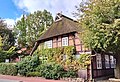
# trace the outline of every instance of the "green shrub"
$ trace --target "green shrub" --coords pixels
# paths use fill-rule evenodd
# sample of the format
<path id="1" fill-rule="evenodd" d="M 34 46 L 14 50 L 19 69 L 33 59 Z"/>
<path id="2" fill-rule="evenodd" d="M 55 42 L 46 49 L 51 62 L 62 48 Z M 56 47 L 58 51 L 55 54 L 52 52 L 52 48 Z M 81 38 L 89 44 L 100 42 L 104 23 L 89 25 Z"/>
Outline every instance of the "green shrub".
<path id="1" fill-rule="evenodd" d="M 0 74 L 7 75 L 17 75 L 17 69 L 15 64 L 9 63 L 0 63 Z"/>
<path id="2" fill-rule="evenodd" d="M 18 73 L 23 76 L 28 76 L 26 74 L 30 72 L 34 72 L 36 67 L 40 64 L 40 61 L 38 56 L 26 56 L 23 60 L 17 63 L 17 65 Z"/>
<path id="3" fill-rule="evenodd" d="M 27 78 L 28 77 L 32 77 L 30 76 L 35 77 L 40 77 L 40 73 L 38 72 L 30 72 L 26 73 Z"/>
<path id="4" fill-rule="evenodd" d="M 70 70 L 65 71 L 63 75 L 63 77 L 69 77 L 73 78 L 77 77 L 77 72 L 72 69 L 68 69 Z"/>
<path id="5" fill-rule="evenodd" d="M 47 79 L 58 79 L 62 77 L 64 70 L 62 66 L 58 64 L 54 63 L 47 63 L 43 64 L 39 66 L 38 65 L 37 71 L 41 72 L 40 73 L 40 77 L 41 76 Z"/>
<path id="6" fill-rule="evenodd" d="M 44 70 L 45 64 L 42 64 L 40 65 L 36 68 L 37 73 L 38 72 L 39 72 L 39 76 L 42 77 L 44 75 L 42 75 Z"/>
<path id="7" fill-rule="evenodd" d="M 17 52 L 14 51 L 16 47 L 11 46 L 13 47 L 9 48 L 10 49 L 6 51 L 4 50 L 0 50 L 0 62 L 5 62 L 5 59 L 9 59 Z"/>
<path id="8" fill-rule="evenodd" d="M 7 57 L 7 52 L 0 50 L 0 62 L 5 62 L 5 60 Z"/>

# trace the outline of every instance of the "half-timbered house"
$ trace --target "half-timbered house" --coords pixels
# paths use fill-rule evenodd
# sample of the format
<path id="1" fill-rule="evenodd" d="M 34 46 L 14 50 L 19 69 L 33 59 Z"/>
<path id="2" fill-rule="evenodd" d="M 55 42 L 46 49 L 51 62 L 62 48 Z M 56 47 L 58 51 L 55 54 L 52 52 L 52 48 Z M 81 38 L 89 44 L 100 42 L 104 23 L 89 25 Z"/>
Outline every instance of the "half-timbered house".
<path id="1" fill-rule="evenodd" d="M 113 58 L 112 54 L 104 53 L 105 52 L 97 53 L 93 52 L 91 49 L 85 48 L 84 44 L 82 42 L 81 37 L 80 39 L 79 35 L 82 31 L 81 27 L 79 26 L 77 21 L 75 21 L 72 19 L 66 16 L 59 13 L 58 13 L 55 19 L 55 21 L 45 33 L 37 40 L 33 49 L 31 53 L 32 54 L 41 43 L 44 43 L 49 48 L 54 48 L 66 46 L 74 46 L 76 49 L 76 57 L 79 57 L 81 54 L 86 53 L 91 55 L 91 64 L 89 68 L 88 69 L 86 76 L 87 78 L 91 78 L 94 79 L 102 77 L 113 76 L 114 72 L 115 62 L 114 56 Z"/>

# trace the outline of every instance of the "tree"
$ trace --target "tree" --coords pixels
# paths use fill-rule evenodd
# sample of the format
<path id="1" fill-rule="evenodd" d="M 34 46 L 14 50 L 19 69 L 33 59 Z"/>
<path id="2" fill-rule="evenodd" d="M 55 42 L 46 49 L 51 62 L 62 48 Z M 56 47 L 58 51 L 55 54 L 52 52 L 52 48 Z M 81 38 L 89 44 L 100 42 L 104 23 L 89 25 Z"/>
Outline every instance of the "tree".
<path id="1" fill-rule="evenodd" d="M 120 0 L 89 0 L 86 2 L 81 3 L 79 7 L 77 8 L 78 12 L 76 14 L 80 17 L 79 22 L 80 20 L 80 24 L 83 29 L 82 36 L 81 34 L 84 44 L 88 47 L 89 47 L 93 50 L 97 52 L 99 51 L 112 52 L 116 58 L 116 73 L 115 77 L 118 78 L 120 78 L 120 53 L 119 55 L 120 49 Z"/>
<path id="2" fill-rule="evenodd" d="M 5 62 L 5 59 L 10 59 L 11 56 L 15 54 L 15 48 L 17 47 L 13 47 L 13 46 L 6 51 L 4 50 L 3 45 L 4 47 L 3 43 L 3 39 L 0 35 L 0 62 Z"/>
<path id="3" fill-rule="evenodd" d="M 0 20 L 0 36 L 2 37 L 2 41 L 3 45 L 2 47 L 4 50 L 8 50 L 10 47 L 14 45 L 15 41 L 14 34 L 13 34 L 11 29 L 10 31 L 7 27 L 7 24 L 5 23 L 4 22 L 1 18 Z"/>
<path id="4" fill-rule="evenodd" d="M 25 15 L 24 14 L 22 18 L 20 19 L 22 20 L 17 21 L 17 22 L 13 30 L 14 30 L 14 34 L 16 35 L 16 40 L 17 38 L 18 45 L 25 46 L 27 41 L 26 40 L 26 35 L 27 37 L 26 30 L 27 28 Z"/>
<path id="5" fill-rule="evenodd" d="M 43 11 L 37 11 L 32 14 L 30 14 L 25 17 L 25 15 L 22 15 L 24 16 L 20 19 L 22 20 L 17 21 L 17 22 L 14 28 L 14 31 L 18 32 L 16 33 L 17 35 L 18 40 L 16 41 L 18 41 L 18 45 L 22 45 L 22 47 L 25 47 L 27 44 L 29 47 L 33 47 L 34 44 L 36 40 L 40 37 L 42 33 L 46 31 L 52 23 L 53 22 L 53 18 L 50 12 L 49 12 L 45 10 Z"/>
<path id="6" fill-rule="evenodd" d="M 0 35 L 0 52 L 2 49 L 3 44 L 2 41 L 2 37 Z"/>

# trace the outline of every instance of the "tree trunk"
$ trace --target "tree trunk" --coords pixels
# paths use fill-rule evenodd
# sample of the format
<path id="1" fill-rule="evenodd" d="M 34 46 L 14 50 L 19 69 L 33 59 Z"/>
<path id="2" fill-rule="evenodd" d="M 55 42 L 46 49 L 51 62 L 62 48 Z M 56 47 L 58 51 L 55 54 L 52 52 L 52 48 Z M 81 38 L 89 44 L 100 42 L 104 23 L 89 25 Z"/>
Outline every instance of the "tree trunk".
<path id="1" fill-rule="evenodd" d="M 119 54 L 117 55 L 116 56 L 116 65 L 115 74 L 115 78 L 120 79 L 120 54 Z"/>

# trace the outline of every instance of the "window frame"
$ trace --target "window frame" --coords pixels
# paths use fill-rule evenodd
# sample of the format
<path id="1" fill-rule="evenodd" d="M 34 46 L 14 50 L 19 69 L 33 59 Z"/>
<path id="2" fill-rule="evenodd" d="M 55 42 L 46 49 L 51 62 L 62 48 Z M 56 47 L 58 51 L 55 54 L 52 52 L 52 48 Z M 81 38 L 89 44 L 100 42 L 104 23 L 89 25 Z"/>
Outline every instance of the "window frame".
<path id="1" fill-rule="evenodd" d="M 67 36 L 63 36 L 65 37 L 62 37 L 62 46 L 68 46 L 69 45 L 69 41 Z"/>
<path id="2" fill-rule="evenodd" d="M 101 54 L 97 54 L 96 57 L 96 63 L 97 69 L 102 69 L 102 59 Z"/>
<path id="3" fill-rule="evenodd" d="M 47 40 L 49 41 L 45 41 L 44 44 L 44 48 L 52 48 L 53 47 L 53 43 L 52 40 Z"/>
<path id="4" fill-rule="evenodd" d="M 114 62 L 114 58 L 111 54 L 110 56 L 110 64 L 111 68 L 113 68 L 115 67 L 114 64 L 115 66 Z"/>
<path id="5" fill-rule="evenodd" d="M 110 60 L 109 55 L 105 55 L 105 68 L 108 69 L 110 68 Z"/>

